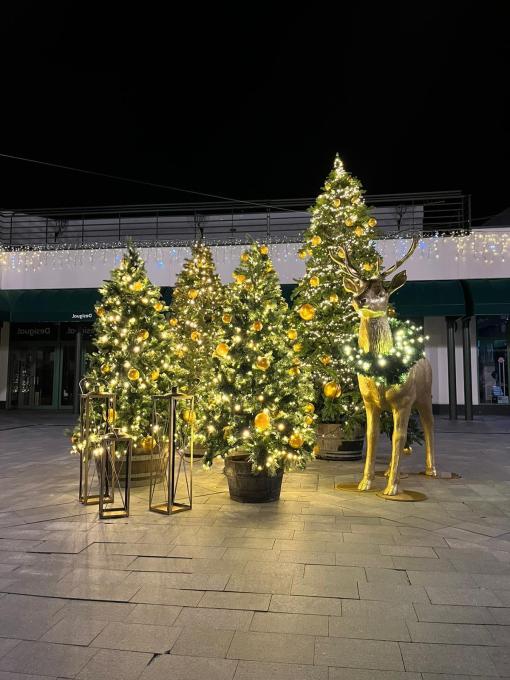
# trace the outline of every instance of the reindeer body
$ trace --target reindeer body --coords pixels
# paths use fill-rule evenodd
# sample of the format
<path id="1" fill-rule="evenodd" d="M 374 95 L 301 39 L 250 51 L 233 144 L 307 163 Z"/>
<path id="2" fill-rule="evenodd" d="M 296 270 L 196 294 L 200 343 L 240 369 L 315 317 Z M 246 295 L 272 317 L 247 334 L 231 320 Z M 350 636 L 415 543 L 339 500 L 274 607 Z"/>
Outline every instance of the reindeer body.
<path id="1" fill-rule="evenodd" d="M 374 480 L 376 454 L 380 428 L 380 416 L 382 411 L 392 411 L 394 424 L 391 461 L 387 474 L 387 485 L 382 494 L 390 496 L 398 495 L 399 470 L 400 460 L 406 443 L 409 418 L 413 407 L 418 411 L 424 432 L 426 453 L 425 474 L 436 477 L 432 404 L 432 369 L 427 359 L 422 358 L 412 366 L 404 383 L 393 385 L 381 385 L 369 376 L 358 375 L 358 381 L 365 408 L 367 420 L 367 447 L 364 473 L 358 489 L 362 491 L 371 489 Z M 331 256 L 343 272 L 343 287 L 353 295 L 352 303 L 360 318 L 358 344 L 362 351 L 385 355 L 393 348 L 393 338 L 387 315 L 389 296 L 407 281 L 405 270 L 397 273 L 389 283 L 384 280 L 386 276 L 400 267 L 416 248 L 419 238 L 415 237 L 406 255 L 385 271 L 381 270 L 382 260 L 377 261 L 374 275 L 368 279 L 353 266 L 346 251 L 342 251 L 343 262 Z"/>

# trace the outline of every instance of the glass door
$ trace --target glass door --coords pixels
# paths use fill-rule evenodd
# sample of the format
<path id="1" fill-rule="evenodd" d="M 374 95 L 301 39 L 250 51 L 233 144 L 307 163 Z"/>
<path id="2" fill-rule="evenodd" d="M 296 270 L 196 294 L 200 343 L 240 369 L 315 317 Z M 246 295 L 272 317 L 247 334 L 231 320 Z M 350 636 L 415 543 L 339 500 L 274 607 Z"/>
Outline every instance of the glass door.
<path id="1" fill-rule="evenodd" d="M 510 315 L 477 317 L 477 336 L 479 371 L 480 403 L 509 404 L 509 372 L 510 350 Z"/>
<path id="2" fill-rule="evenodd" d="M 60 407 L 65 408 L 71 408 L 73 405 L 74 390 L 75 370 L 75 355 L 76 353 L 74 344 L 62 344 L 61 353 L 61 365 L 60 398 Z"/>
<path id="3" fill-rule="evenodd" d="M 10 408 L 36 408 L 43 407 L 50 408 L 54 406 L 55 358 L 56 351 L 54 346 L 41 346 L 37 349 L 16 348 L 12 355 L 11 371 L 10 376 L 9 404 Z"/>

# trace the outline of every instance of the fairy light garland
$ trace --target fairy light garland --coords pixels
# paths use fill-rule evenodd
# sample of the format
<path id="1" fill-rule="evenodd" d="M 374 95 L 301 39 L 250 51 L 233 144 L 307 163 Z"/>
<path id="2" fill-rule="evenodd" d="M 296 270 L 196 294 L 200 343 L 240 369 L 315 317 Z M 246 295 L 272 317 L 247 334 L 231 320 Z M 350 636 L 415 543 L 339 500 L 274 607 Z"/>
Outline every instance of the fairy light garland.
<path id="1" fill-rule="evenodd" d="M 343 345 L 343 352 L 357 374 L 372 378 L 378 385 L 385 386 L 394 385 L 405 382 L 409 372 L 417 362 L 425 356 L 424 344 L 428 337 L 423 335 L 423 327 L 412 324 L 409 320 L 404 322 L 394 319 L 389 319 L 390 326 L 392 331 L 394 345 L 388 353 L 382 354 L 364 351 L 359 347 L 348 344 Z"/>

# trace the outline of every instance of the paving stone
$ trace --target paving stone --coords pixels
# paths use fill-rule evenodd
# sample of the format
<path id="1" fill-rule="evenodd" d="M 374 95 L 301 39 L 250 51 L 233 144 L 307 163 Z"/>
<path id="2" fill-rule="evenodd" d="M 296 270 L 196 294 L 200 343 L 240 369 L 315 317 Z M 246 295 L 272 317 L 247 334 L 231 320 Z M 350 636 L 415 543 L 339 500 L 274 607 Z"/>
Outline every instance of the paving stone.
<path id="1" fill-rule="evenodd" d="M 510 626 L 510 608 L 495 608 L 489 607 L 488 611 L 493 620 L 488 623 L 494 622 L 500 625 L 506 625 Z"/>
<path id="2" fill-rule="evenodd" d="M 393 569 L 394 565 L 391 557 L 374 554 L 346 553 L 342 552 L 336 552 L 336 565 L 347 566 L 369 567 L 385 569 Z"/>
<path id="3" fill-rule="evenodd" d="M 335 565 L 335 553 L 306 551 L 282 550 L 280 553 L 279 559 L 283 562 L 291 562 L 306 564 L 329 565 Z"/>
<path id="4" fill-rule="evenodd" d="M 253 612 L 240 610 L 224 609 L 189 608 L 187 607 L 182 609 L 175 622 L 175 626 L 212 629 L 229 630 L 249 630 L 253 616 Z"/>
<path id="5" fill-rule="evenodd" d="M 399 647 L 397 642 L 334 638 L 317 638 L 315 653 L 315 663 L 321 665 L 371 669 L 404 671 L 404 667 Z"/>
<path id="6" fill-rule="evenodd" d="M 330 617 L 329 622 L 329 633 L 330 637 L 350 638 L 379 640 L 398 641 L 410 641 L 410 636 L 406 624 L 405 619 L 393 618 L 372 618 L 368 616 L 354 616 Z"/>
<path id="7" fill-rule="evenodd" d="M 324 581 L 314 578 L 295 578 L 291 590 L 291 595 L 343 598 L 358 598 L 358 583 L 354 580 L 349 581 L 337 580 Z"/>
<path id="8" fill-rule="evenodd" d="M 268 574 L 258 574 L 240 575 L 236 574 L 229 579 L 225 587 L 225 591 L 229 591 L 261 593 L 290 594 L 293 579 L 292 576 Z"/>
<path id="9" fill-rule="evenodd" d="M 254 661 L 305 664 L 314 664 L 314 637 L 303 635 L 297 636 L 293 634 L 236 631 L 227 655 L 228 658 L 250 660 Z"/>
<path id="10" fill-rule="evenodd" d="M 491 626 L 451 623 L 421 622 L 413 622 L 409 621 L 408 626 L 412 642 L 418 642 L 469 645 L 491 645 L 495 644 L 490 632 L 495 627 Z"/>
<path id="11" fill-rule="evenodd" d="M 197 658 L 175 655 L 164 655 L 157 658 L 145 669 L 139 679 L 142 680 L 232 680 L 236 669 L 237 663 L 236 661 L 214 658 Z"/>
<path id="12" fill-rule="evenodd" d="M 431 547 L 398 545 L 381 545 L 380 548 L 381 555 L 404 557 L 427 558 L 438 559 L 437 555 Z"/>
<path id="13" fill-rule="evenodd" d="M 487 631 L 493 640 L 492 644 L 500 646 L 506 646 L 510 647 L 510 627 L 505 625 L 497 625 L 493 626 L 487 627 Z"/>
<path id="14" fill-rule="evenodd" d="M 269 612 L 255 612 L 250 626 L 250 630 L 262 632 L 289 633 L 311 635 L 317 635 L 328 636 L 328 617 L 319 615 L 307 614 L 297 614 Z"/>
<path id="15" fill-rule="evenodd" d="M 498 622 L 496 616 L 491 612 L 506 611 L 495 607 L 493 610 L 483 607 L 448 605 L 434 605 L 419 603 L 415 603 L 414 607 L 419 621 L 428 622 L 470 624 L 493 624 Z"/>
<path id="16" fill-rule="evenodd" d="M 166 626 L 173 626 L 175 622 L 182 610 L 182 607 L 167 605 L 141 604 L 136 604 L 127 618 L 121 619 L 128 623 L 136 623 L 157 625 Z"/>
<path id="17" fill-rule="evenodd" d="M 124 621 L 135 608 L 134 604 L 123 603 L 103 602 L 74 600 L 58 611 L 57 615 L 63 618 L 91 619 L 109 621 Z"/>
<path id="18" fill-rule="evenodd" d="M 88 663 L 83 668 L 77 676 L 78 680 L 136 680 L 152 659 L 152 654 L 128 651 L 100 649 Z"/>
<path id="19" fill-rule="evenodd" d="M 168 652 L 173 646 L 183 629 L 176 627 L 148 625 L 148 624 L 115 623 L 105 628 L 92 643 L 93 647 L 107 648 L 111 649 L 158 653 L 162 654 Z"/>
<path id="20" fill-rule="evenodd" d="M 490 657 L 496 668 L 496 669 L 501 677 L 510 677 L 510 649 L 498 648 L 489 649 Z"/>
<path id="21" fill-rule="evenodd" d="M 476 588 L 477 585 L 472 576 L 466 573 L 450 572 L 420 571 L 416 571 L 408 570 L 407 573 L 410 583 L 414 585 L 430 586 L 446 588 L 459 588 L 468 587 Z"/>
<path id="22" fill-rule="evenodd" d="M 346 617 L 367 618 L 378 620 L 403 619 L 415 621 L 417 619 L 413 604 L 409 602 L 401 602 L 397 600 L 389 606 L 386 601 L 358 600 L 342 600 L 342 616 Z"/>
<path id="23" fill-rule="evenodd" d="M 142 586 L 132 599 L 132 603 L 162 604 L 163 605 L 189 606 L 196 606 L 204 595 L 204 591 L 186 590 L 182 590 L 163 587 L 146 586 Z"/>
<path id="24" fill-rule="evenodd" d="M 182 631 L 182 632 L 172 648 L 172 654 L 191 656 L 196 657 L 225 658 L 228 649 L 234 635 L 234 631 L 200 627 L 201 628 L 189 627 Z"/>
<path id="25" fill-rule="evenodd" d="M 397 671 L 364 670 L 360 669 L 339 668 L 330 668 L 329 680 L 421 680 L 421 674 L 417 673 L 409 673 Z"/>
<path id="26" fill-rule="evenodd" d="M 3 657 L 20 643 L 20 641 L 15 639 L 8 639 L 0 638 L 0 658 Z"/>
<path id="27" fill-rule="evenodd" d="M 269 594 L 258 594 L 230 592 L 207 592 L 201 599 L 199 603 L 199 607 L 227 609 L 237 609 L 259 611 L 267 611 L 271 597 Z"/>
<path id="28" fill-rule="evenodd" d="M 30 609 L 26 611 L 22 609 L 14 611 L 4 611 L 0 609 L 0 636 L 6 638 L 14 638 L 28 640 L 37 640 L 53 626 L 56 622 L 55 618 L 56 614 L 51 615 L 46 613 L 39 614 Z"/>
<path id="29" fill-rule="evenodd" d="M 342 616 L 342 600 L 334 598 L 298 596 L 273 595 L 270 602 L 269 611 L 299 614 L 308 614 L 327 615 Z"/>
<path id="30" fill-rule="evenodd" d="M 427 673 L 445 673 L 475 675 L 487 677 L 498 675 L 495 665 L 491 659 L 490 648 L 455 645 L 423 644 L 417 643 L 399 643 L 402 653 L 402 657 L 407 671 L 411 671 Z"/>
<path id="31" fill-rule="evenodd" d="M 54 626 L 41 637 L 41 641 L 66 644 L 88 646 L 106 626 L 109 622 L 85 618 L 78 619 L 74 618 L 63 618 Z"/>
<path id="32" fill-rule="evenodd" d="M 472 605 L 475 606 L 498 606 L 501 602 L 497 595 L 488 589 L 476 588 L 454 588 L 426 587 L 426 590 L 432 604 Z"/>
<path id="33" fill-rule="evenodd" d="M 292 664 L 268 663 L 263 663 L 255 661 L 239 661 L 235 675 L 233 680 L 266 680 L 270 678 L 273 680 L 328 680 L 328 668 L 326 667 Z"/>
<path id="34" fill-rule="evenodd" d="M 358 583 L 360 599 L 379 600 L 389 602 L 424 602 L 429 603 L 429 599 L 425 590 L 422 586 L 402 585 L 396 585 L 380 583 Z"/>
<path id="35" fill-rule="evenodd" d="M 74 677 L 83 667 L 95 654 L 97 650 L 90 648 L 41 642 L 27 642 L 23 641 L 18 644 L 10 651 L 0 659 L 0 670 L 31 674 L 67 677 Z"/>
<path id="36" fill-rule="evenodd" d="M 372 567 L 365 567 L 367 582 L 393 585 L 409 585 L 409 580 L 405 571 L 401 571 L 392 569 Z"/>
<path id="37" fill-rule="evenodd" d="M 451 572 L 456 572 L 456 567 L 449 560 L 442 558 L 410 557 L 404 557 L 394 556 L 393 559 L 394 567 L 398 569 L 417 571 Z"/>

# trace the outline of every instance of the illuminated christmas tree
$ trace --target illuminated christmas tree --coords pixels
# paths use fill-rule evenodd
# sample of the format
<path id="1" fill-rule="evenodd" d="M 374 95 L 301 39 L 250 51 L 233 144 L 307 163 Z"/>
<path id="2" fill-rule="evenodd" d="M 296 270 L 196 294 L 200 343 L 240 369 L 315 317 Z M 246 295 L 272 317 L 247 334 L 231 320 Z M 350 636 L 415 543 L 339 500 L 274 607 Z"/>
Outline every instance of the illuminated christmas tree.
<path id="1" fill-rule="evenodd" d="M 358 329 L 358 318 L 351 305 L 351 295 L 344 290 L 338 266 L 330 257 L 342 258 L 342 248 L 346 248 L 353 263 L 369 277 L 375 266 L 377 254 L 372 244 L 372 231 L 377 224 L 363 200 L 363 192 L 360 182 L 345 171 L 341 160 L 337 155 L 333 168 L 326 181 L 322 192 L 311 209 L 311 223 L 304 236 L 304 245 L 298 255 L 307 261 L 305 274 L 296 287 L 293 308 L 298 340 L 303 346 L 303 358 L 311 367 L 316 393 L 316 402 L 321 420 L 325 422 L 342 422 L 348 430 L 355 430 L 363 423 L 364 411 L 358 389 L 357 378 L 343 351 L 343 345 L 354 343 Z"/>
<path id="2" fill-rule="evenodd" d="M 223 287 L 216 271 L 210 248 L 202 242 L 193 245 L 191 255 L 177 278 L 170 307 L 169 328 L 170 332 L 169 349 L 169 362 L 172 368 L 172 382 L 179 390 L 195 395 L 195 412 L 191 417 L 195 419 L 195 442 L 200 446 L 204 444 L 207 415 L 207 406 L 213 396 L 211 387 L 216 370 L 213 353 L 217 344 L 222 313 Z"/>
<path id="3" fill-rule="evenodd" d="M 123 432 L 133 436 L 135 445 L 150 449 L 152 441 L 151 436 L 152 395 L 167 392 L 169 388 L 169 364 L 166 357 L 168 326 L 164 313 L 167 309 L 161 298 L 159 287 L 152 285 L 147 276 L 144 263 L 134 247 L 129 244 L 128 251 L 117 268 L 111 272 L 111 279 L 104 282 L 100 289 L 101 299 L 96 308 L 97 318 L 94 325 L 94 350 L 89 357 L 85 386 L 88 391 L 109 391 L 117 394 L 117 412 L 108 416 L 111 422 Z M 73 438 L 75 449 L 80 447 L 77 430 Z"/>
<path id="4" fill-rule="evenodd" d="M 312 456 L 315 438 L 314 426 L 313 386 L 306 367 L 301 362 L 302 344 L 296 341 L 294 329 L 290 329 L 288 307 L 282 295 L 278 277 L 268 256 L 268 246 L 254 244 L 242 254 L 240 264 L 233 274 L 235 282 L 228 286 L 226 300 L 222 312 L 223 333 L 214 353 L 217 374 L 212 387 L 215 403 L 208 426 L 206 464 L 210 465 L 213 457 L 244 452 L 248 454 L 254 473 L 266 470 L 271 476 L 279 469 L 292 467 L 303 468 Z"/>

